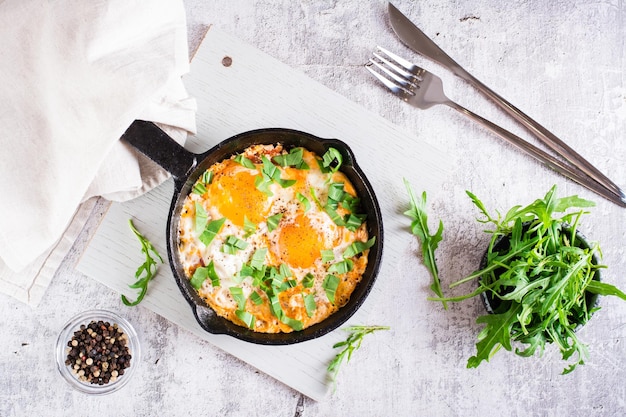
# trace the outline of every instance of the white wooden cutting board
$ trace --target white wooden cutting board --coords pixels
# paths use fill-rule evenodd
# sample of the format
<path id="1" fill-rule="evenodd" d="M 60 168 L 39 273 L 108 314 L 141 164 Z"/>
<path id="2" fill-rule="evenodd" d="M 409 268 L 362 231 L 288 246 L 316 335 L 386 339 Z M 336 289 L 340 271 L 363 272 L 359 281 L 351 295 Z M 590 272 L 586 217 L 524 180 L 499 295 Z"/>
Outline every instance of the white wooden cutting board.
<path id="1" fill-rule="evenodd" d="M 269 127 L 282 127 L 307 131 L 320 137 L 341 139 L 353 149 L 357 161 L 372 184 L 380 203 L 384 221 L 384 256 L 378 280 L 393 279 L 411 237 L 407 232 L 408 220 L 400 214 L 407 208 L 407 198 L 402 179 L 407 178 L 417 191 L 435 192 L 447 175 L 449 164 L 442 150 L 433 148 L 417 137 L 408 135 L 383 119 L 256 49 L 212 27 L 208 33 L 194 58 L 185 82 L 189 92 L 198 102 L 198 134 L 188 140 L 187 149 L 196 152 L 205 151 L 222 140 L 244 131 Z M 187 303 L 178 290 L 168 265 L 162 265 L 141 305 L 179 325 L 315 400 L 323 398 L 330 386 L 326 372 L 327 364 L 337 352 L 331 345 L 346 338 L 346 333 L 338 330 L 318 339 L 290 346 L 260 346 L 240 341 L 228 336 L 207 334 L 197 324 Z M 111 206 L 78 265 L 80 271 L 119 292 L 132 296 L 128 286 L 132 282 L 136 268 L 144 261 L 136 239 L 129 230 L 128 219 L 132 218 L 139 230 L 146 235 L 162 254 L 166 254 L 166 222 L 174 184 L 170 180 L 148 194 L 129 202 Z M 348 323 L 355 324 L 386 324 L 369 322 L 383 306 L 377 294 L 380 290 L 375 285 L 367 301 Z M 226 67 L 222 62 L 226 56 L 233 61 Z"/>

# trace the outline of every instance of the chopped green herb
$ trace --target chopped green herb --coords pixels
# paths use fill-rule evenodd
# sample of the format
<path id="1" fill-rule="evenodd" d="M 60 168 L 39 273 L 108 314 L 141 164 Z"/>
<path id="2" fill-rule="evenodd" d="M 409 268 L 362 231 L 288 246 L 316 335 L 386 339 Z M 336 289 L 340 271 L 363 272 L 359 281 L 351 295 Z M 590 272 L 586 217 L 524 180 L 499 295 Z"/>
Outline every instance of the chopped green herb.
<path id="1" fill-rule="evenodd" d="M 342 201 L 345 193 L 344 188 L 344 183 L 342 182 L 339 182 L 335 183 L 330 183 L 329 186 L 328 194 L 328 198 L 337 202 L 338 202 Z"/>
<path id="2" fill-rule="evenodd" d="M 310 193 L 316 205 L 320 210 L 323 208 L 317 196 L 314 188 L 312 187 L 310 187 Z"/>
<path id="3" fill-rule="evenodd" d="M 197 289 L 201 288 L 204 281 L 208 278 L 211 280 L 211 284 L 214 288 L 220 286 L 220 280 L 215 270 L 213 261 L 211 261 L 208 266 L 204 267 L 199 267 L 195 270 L 190 282 L 193 287 Z"/>
<path id="4" fill-rule="evenodd" d="M 326 169 L 327 173 L 329 171 L 333 173 L 339 170 L 343 161 L 343 157 L 341 153 L 336 149 L 331 147 L 327 151 L 322 157 L 322 167 Z"/>
<path id="5" fill-rule="evenodd" d="M 281 264 L 279 267 L 280 275 L 285 278 L 293 276 L 292 275 L 292 273 L 287 264 Z"/>
<path id="6" fill-rule="evenodd" d="M 351 358 L 353 352 L 359 348 L 365 335 L 381 330 L 388 330 L 391 328 L 387 326 L 368 326 L 354 325 L 343 329 L 350 333 L 349 334 L 348 338 L 344 341 L 336 343 L 332 348 L 343 348 L 333 359 L 329 364 L 327 370 L 329 373 L 332 381 L 335 382 L 341 365 L 344 361 L 347 363 Z"/>
<path id="7" fill-rule="evenodd" d="M 305 196 L 298 192 L 296 195 L 297 199 L 303 204 L 305 214 L 311 207 L 311 205 L 309 201 Z"/>
<path id="8" fill-rule="evenodd" d="M 293 167 L 298 169 L 307 170 L 309 169 L 309 166 L 304 162 L 303 157 L 303 148 L 294 148 L 287 154 L 278 155 L 273 157 L 273 161 L 283 167 Z"/>
<path id="9" fill-rule="evenodd" d="M 304 304 L 306 312 L 308 317 L 312 317 L 317 308 L 316 302 L 315 299 L 315 294 L 311 293 L 313 294 L 309 294 L 303 295 Z"/>
<path id="10" fill-rule="evenodd" d="M 324 208 L 324 210 L 329 216 L 333 222 L 339 226 L 345 226 L 345 222 L 343 217 L 337 213 L 337 212 L 332 206 L 328 205 Z"/>
<path id="11" fill-rule="evenodd" d="M 362 215 L 348 214 L 350 215 L 346 215 L 344 219 L 345 227 L 349 230 L 354 232 L 355 231 L 362 225 L 366 218 L 366 215 Z"/>
<path id="12" fill-rule="evenodd" d="M 334 261 L 335 257 L 334 252 L 333 250 L 323 250 L 321 251 L 322 261 L 323 263 Z"/>
<path id="13" fill-rule="evenodd" d="M 213 171 L 209 170 L 207 170 L 202 174 L 201 179 L 202 183 L 206 185 L 210 185 L 212 183 L 213 177 L 214 176 Z"/>
<path id="14" fill-rule="evenodd" d="M 277 296 L 273 294 L 267 293 L 268 297 L 270 301 L 270 308 L 272 312 L 279 320 L 282 319 L 282 318 L 284 314 L 279 300 Z"/>
<path id="15" fill-rule="evenodd" d="M 261 305 L 263 302 L 263 300 L 261 296 L 257 291 L 253 291 L 250 296 L 250 300 L 256 305 Z"/>
<path id="16" fill-rule="evenodd" d="M 194 217 L 195 225 L 195 230 L 196 234 L 200 235 L 205 229 L 208 222 L 208 215 L 206 211 L 199 201 L 194 203 L 195 209 L 195 219 Z"/>
<path id="17" fill-rule="evenodd" d="M 357 241 L 354 242 L 344 251 L 343 256 L 345 258 L 351 258 L 357 255 L 370 248 L 374 245 L 375 241 L 375 236 L 366 241 L 367 242 Z"/>
<path id="18" fill-rule="evenodd" d="M 262 178 L 260 181 L 258 176 L 255 182 L 258 189 L 264 188 L 262 191 L 267 188 L 269 192 L 269 185 L 272 181 L 277 183 L 283 188 L 289 187 L 295 184 L 297 180 L 288 180 L 280 178 L 281 173 L 280 169 L 271 162 L 266 156 L 262 156 L 263 167 L 262 170 Z"/>
<path id="19" fill-rule="evenodd" d="M 157 262 L 152 256 L 153 255 L 163 263 L 163 259 L 149 240 L 142 235 L 135 227 L 132 221 L 129 218 L 129 225 L 132 231 L 140 242 L 142 252 L 145 256 L 145 262 L 136 270 L 135 274 L 136 282 L 128 287 L 141 290 L 137 298 L 134 302 L 130 302 L 124 295 L 120 295 L 124 304 L 128 306 L 134 306 L 140 303 L 146 294 L 149 281 L 153 279 L 158 269 Z"/>
<path id="20" fill-rule="evenodd" d="M 333 264 L 329 267 L 328 272 L 342 274 L 349 272 L 353 269 L 353 261 L 349 259 L 344 259 L 344 260 L 337 263 Z"/>
<path id="21" fill-rule="evenodd" d="M 278 213 L 278 214 L 271 216 L 267 218 L 267 223 L 268 231 L 271 232 L 276 229 L 279 223 L 283 216 L 283 213 Z"/>
<path id="22" fill-rule="evenodd" d="M 252 222 L 244 215 L 244 226 L 243 224 L 244 232 L 244 237 L 250 237 L 255 232 L 257 228 L 256 224 Z"/>
<path id="23" fill-rule="evenodd" d="M 404 181 L 409 197 L 410 208 L 404 214 L 412 220 L 411 227 L 411 231 L 419 240 L 421 245 L 423 261 L 425 265 L 430 272 L 432 277 L 431 289 L 438 297 L 442 298 L 443 294 L 439 277 L 438 270 L 434 253 L 442 239 L 443 227 L 442 221 L 439 221 L 438 231 L 431 236 L 427 222 L 428 218 L 426 211 L 426 193 L 423 192 L 421 200 L 417 199 L 412 190 L 408 181 L 405 179 Z M 447 309 L 447 303 L 442 300 L 443 309 Z"/>
<path id="24" fill-rule="evenodd" d="M 256 169 L 256 165 L 249 159 L 242 154 L 238 154 L 240 155 L 235 156 L 234 161 L 249 169 Z"/>
<path id="25" fill-rule="evenodd" d="M 201 288 L 203 283 L 208 277 L 208 271 L 206 267 L 198 267 L 194 272 L 190 280 L 190 285 L 197 290 Z"/>
<path id="26" fill-rule="evenodd" d="M 296 331 L 299 331 L 303 329 L 303 324 L 301 321 L 291 318 L 287 316 L 283 313 L 281 318 L 279 319 L 285 324 L 286 324 Z"/>
<path id="27" fill-rule="evenodd" d="M 255 316 L 250 313 L 246 311 L 242 310 L 237 310 L 236 309 L 235 314 L 248 328 L 253 329 L 254 329 L 255 323 Z"/>
<path id="28" fill-rule="evenodd" d="M 211 184 L 213 176 L 213 172 L 208 170 L 203 173 L 201 177 L 194 185 L 192 189 L 192 192 L 196 194 L 202 195 L 206 193 L 207 192 L 207 188 L 206 187 L 210 184 Z"/>
<path id="29" fill-rule="evenodd" d="M 230 235 L 226 237 L 223 247 L 222 245 L 222 252 L 230 254 L 236 254 L 240 250 L 247 248 L 249 242 L 240 239 L 233 235 Z"/>
<path id="30" fill-rule="evenodd" d="M 255 269 L 257 270 L 261 270 L 264 264 L 266 255 L 268 251 L 268 248 L 259 248 L 254 252 L 250 261 L 250 266 Z"/>
<path id="31" fill-rule="evenodd" d="M 239 310 L 243 311 L 245 308 L 246 298 L 241 287 L 237 287 L 233 286 L 235 287 L 230 287 L 229 290 L 233 298 L 237 304 L 238 306 L 238 310 Z"/>
<path id="32" fill-rule="evenodd" d="M 201 195 L 205 194 L 207 192 L 207 188 L 206 187 L 203 183 L 200 182 L 196 182 L 192 188 L 192 193 L 196 194 Z"/>
<path id="33" fill-rule="evenodd" d="M 323 282 L 322 287 L 324 289 L 329 301 L 333 304 L 335 304 L 335 297 L 336 291 L 341 280 L 336 276 L 329 273 L 325 278 Z"/>
<path id="34" fill-rule="evenodd" d="M 272 180 L 266 174 L 262 173 L 261 175 L 256 177 L 255 180 L 255 187 L 260 191 L 269 196 L 273 196 L 273 192 L 269 188 L 272 183 Z"/>
<path id="35" fill-rule="evenodd" d="M 303 278 L 302 280 L 302 284 L 304 288 L 309 288 L 313 287 L 315 278 L 314 277 L 311 273 L 307 273 Z"/>
<path id="36" fill-rule="evenodd" d="M 209 245 L 221 229 L 226 219 L 224 218 L 220 218 L 222 219 L 210 221 L 206 226 L 205 229 L 199 237 L 199 240 L 207 246 Z"/>

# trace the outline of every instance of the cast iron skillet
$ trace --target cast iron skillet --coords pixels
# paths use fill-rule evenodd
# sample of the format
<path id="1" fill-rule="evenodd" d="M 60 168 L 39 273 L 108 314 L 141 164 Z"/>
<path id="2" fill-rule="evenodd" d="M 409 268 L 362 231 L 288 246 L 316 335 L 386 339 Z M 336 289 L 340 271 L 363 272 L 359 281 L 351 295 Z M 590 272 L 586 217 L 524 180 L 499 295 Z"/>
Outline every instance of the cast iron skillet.
<path id="1" fill-rule="evenodd" d="M 283 345 L 301 342 L 319 337 L 337 328 L 352 316 L 365 300 L 375 281 L 381 261 L 383 242 L 383 229 L 380 209 L 371 185 L 355 162 L 353 152 L 345 143 L 335 139 L 321 139 L 310 134 L 294 130 L 275 128 L 255 130 L 236 135 L 218 144 L 205 153 L 197 154 L 186 151 L 153 123 L 142 121 L 135 121 L 128 129 L 122 138 L 173 175 L 175 188 L 167 223 L 167 245 L 169 262 L 179 289 L 190 305 L 197 321 L 205 331 L 215 334 L 225 334 L 249 342 L 266 345 Z M 368 234 L 376 237 L 375 245 L 370 249 L 367 267 L 361 281 L 355 289 L 348 303 L 324 321 L 298 332 L 270 334 L 256 332 L 237 325 L 219 316 L 200 298 L 187 279 L 177 253 L 178 241 L 178 226 L 181 208 L 194 183 L 201 174 L 213 164 L 231 156 L 254 144 L 274 144 L 282 143 L 285 148 L 303 147 L 320 155 L 324 154 L 329 147 L 333 147 L 340 151 L 343 157 L 342 171 L 352 182 L 361 200 L 362 207 L 367 215 Z"/>

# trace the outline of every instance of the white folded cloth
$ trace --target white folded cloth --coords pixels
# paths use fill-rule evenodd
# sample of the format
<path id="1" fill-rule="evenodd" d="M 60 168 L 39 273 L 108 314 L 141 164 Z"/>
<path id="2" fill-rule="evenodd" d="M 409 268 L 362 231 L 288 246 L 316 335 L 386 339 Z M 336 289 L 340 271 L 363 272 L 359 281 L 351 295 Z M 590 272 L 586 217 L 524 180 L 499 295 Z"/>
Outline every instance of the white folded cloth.
<path id="1" fill-rule="evenodd" d="M 58 243 L 83 203 L 95 195 L 119 201 L 135 197 L 166 179 L 168 174 L 138 156 L 118 139 L 134 119 L 156 121 L 180 143 L 184 142 L 187 132 L 195 132 L 195 102 L 186 92 L 181 77 L 189 69 L 185 10 L 182 0 L 150 0 L 44 1 L 5 0 L 0 2 L 0 132 L 0 259 L 0 289 L 10 293 L 3 284 L 12 271 L 28 271 Z"/>

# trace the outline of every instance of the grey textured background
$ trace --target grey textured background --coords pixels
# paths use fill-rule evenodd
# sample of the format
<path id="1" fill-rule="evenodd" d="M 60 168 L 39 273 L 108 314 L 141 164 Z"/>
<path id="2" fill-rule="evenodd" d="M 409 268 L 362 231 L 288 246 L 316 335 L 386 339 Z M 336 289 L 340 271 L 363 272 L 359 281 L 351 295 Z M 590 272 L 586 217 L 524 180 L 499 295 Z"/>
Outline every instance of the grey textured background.
<path id="1" fill-rule="evenodd" d="M 625 363 L 626 303 L 613 299 L 602 299 L 602 309 L 578 335 L 590 345 L 590 361 L 570 375 L 560 376 L 563 365 L 556 350 L 548 348 L 543 357 L 520 358 L 502 351 L 475 370 L 464 369 L 467 358 L 473 354 L 477 326 L 473 320 L 483 311 L 478 299 L 455 304 L 447 312 L 427 300 L 429 275 L 419 261 L 417 242 L 405 250 L 411 266 L 377 282 L 386 296 L 377 298 L 374 321 L 392 326 L 391 332 L 370 336 L 340 374 L 337 389 L 321 402 L 312 401 L 144 309 L 125 309 L 116 294 L 73 269 L 108 204 L 103 202 L 54 279 L 40 306 L 33 309 L 1 295 L 0 322 L 3 338 L 0 354 L 0 416 L 124 415 L 131 416 L 210 415 L 257 416 L 612 416 L 626 413 Z M 439 193 L 428 197 L 432 220 L 442 219 L 447 229 L 437 256 L 443 281 L 451 282 L 474 270 L 487 239 L 474 219 L 477 214 L 464 192 L 471 189 L 491 208 L 504 209 L 539 198 L 555 183 L 561 195 L 578 194 L 599 203 L 581 226 L 591 238 L 601 242 L 608 270 L 604 279 L 626 289 L 624 250 L 626 211 L 600 199 L 522 155 L 470 121 L 442 106 L 426 111 L 414 110 L 380 88 L 362 68 L 376 45 L 387 47 L 440 74 L 450 97 L 528 139 L 528 134 L 465 84 L 436 65 L 407 50 L 392 34 L 386 16 L 386 1 L 238 1 L 221 2 L 186 0 L 191 47 L 209 23 L 242 39 L 425 140 L 444 144 L 456 168 Z M 626 185 L 626 84 L 626 6 L 623 1 L 526 1 L 472 0 L 466 1 L 398 0 L 394 3 L 462 65 L 569 143 L 620 184 Z M 141 323 L 143 358 L 138 374 L 122 391 L 106 397 L 86 397 L 67 388 L 55 370 L 52 351 L 60 327 L 72 314 L 94 307 L 122 310 L 132 323 Z"/>

